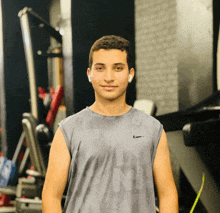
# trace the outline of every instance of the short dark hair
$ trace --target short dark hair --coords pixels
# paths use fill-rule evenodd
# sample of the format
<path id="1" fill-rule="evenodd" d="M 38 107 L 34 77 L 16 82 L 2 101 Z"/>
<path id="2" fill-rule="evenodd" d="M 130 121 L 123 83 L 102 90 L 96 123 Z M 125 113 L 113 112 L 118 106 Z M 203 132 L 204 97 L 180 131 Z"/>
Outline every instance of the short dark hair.
<path id="1" fill-rule="evenodd" d="M 90 50 L 89 57 L 89 68 L 91 69 L 93 61 L 93 52 L 102 49 L 108 50 L 113 49 L 117 49 L 122 51 L 126 51 L 127 55 L 127 59 L 128 67 L 130 70 L 132 67 L 132 59 L 130 47 L 130 42 L 127 40 L 119 36 L 111 35 L 106 35 L 108 36 L 104 36 L 97 40 L 95 42 L 92 46 Z"/>

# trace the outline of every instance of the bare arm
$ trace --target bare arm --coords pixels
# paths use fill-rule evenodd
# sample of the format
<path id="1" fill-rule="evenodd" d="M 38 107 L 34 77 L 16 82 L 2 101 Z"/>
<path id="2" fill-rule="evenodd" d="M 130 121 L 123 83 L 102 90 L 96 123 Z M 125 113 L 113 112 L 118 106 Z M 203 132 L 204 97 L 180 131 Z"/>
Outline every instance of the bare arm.
<path id="1" fill-rule="evenodd" d="M 42 195 L 42 212 L 45 213 L 60 213 L 62 212 L 61 203 L 62 196 L 67 182 L 68 174 L 70 163 L 70 155 L 60 128 L 58 128 L 53 140 L 50 151 L 48 167 L 44 185 Z"/>
<path id="2" fill-rule="evenodd" d="M 154 180 L 157 188 L 159 200 L 159 212 L 162 213 L 177 213 L 179 212 L 178 203 L 178 197 L 177 190 L 175 185 L 171 167 L 171 163 L 170 158 L 166 135 L 164 129 L 162 133 L 162 134 L 157 150 L 153 167 Z"/>

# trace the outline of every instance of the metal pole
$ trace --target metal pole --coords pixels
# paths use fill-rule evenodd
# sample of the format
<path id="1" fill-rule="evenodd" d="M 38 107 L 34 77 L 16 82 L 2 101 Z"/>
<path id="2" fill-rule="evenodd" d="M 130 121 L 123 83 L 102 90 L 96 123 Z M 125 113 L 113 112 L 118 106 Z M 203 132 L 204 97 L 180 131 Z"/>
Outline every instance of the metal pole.
<path id="1" fill-rule="evenodd" d="M 2 6 L 2 1 L 0 0 L 0 114 L 0 125 L 2 129 L 1 134 L 1 150 L 3 154 L 3 156 L 7 156 L 7 142 L 6 125 L 6 108 L 5 89 L 5 84 L 4 65 L 4 51 L 3 32 L 3 25 Z"/>
<path id="2" fill-rule="evenodd" d="M 31 100 L 31 112 L 33 116 L 34 116 L 37 120 L 39 116 L 38 114 L 37 95 L 36 78 L 35 69 L 34 56 L 32 42 L 30 28 L 29 19 L 27 11 L 30 10 L 29 8 L 25 7 L 24 9 L 20 11 L 18 15 L 20 18 L 21 27 L 23 40 L 25 53 L 26 60 L 28 72 L 29 80 L 29 84 Z"/>

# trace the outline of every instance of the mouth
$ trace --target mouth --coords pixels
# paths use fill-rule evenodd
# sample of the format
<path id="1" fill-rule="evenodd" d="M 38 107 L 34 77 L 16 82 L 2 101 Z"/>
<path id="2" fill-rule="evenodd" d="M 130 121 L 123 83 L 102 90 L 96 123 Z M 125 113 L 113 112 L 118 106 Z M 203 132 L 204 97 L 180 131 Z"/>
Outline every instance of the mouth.
<path id="1" fill-rule="evenodd" d="M 110 90 L 116 88 L 118 86 L 110 85 L 102 85 L 102 87 L 108 90 Z"/>

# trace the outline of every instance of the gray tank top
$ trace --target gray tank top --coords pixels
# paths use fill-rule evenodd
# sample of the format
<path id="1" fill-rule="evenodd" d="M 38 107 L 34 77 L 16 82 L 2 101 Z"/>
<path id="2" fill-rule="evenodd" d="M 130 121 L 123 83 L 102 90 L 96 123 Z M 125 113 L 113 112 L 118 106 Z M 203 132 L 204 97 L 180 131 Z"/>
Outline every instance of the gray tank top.
<path id="1" fill-rule="evenodd" d="M 152 168 L 157 148 L 162 132 L 163 127 L 159 121 L 143 112 L 132 107 L 129 111 L 122 115 L 118 116 L 107 116 L 96 113 L 87 107 L 87 108 L 74 115 L 68 117 L 61 122 L 59 124 L 71 156 L 71 163 L 69 168 L 67 197 L 65 203 L 63 213 L 151 213 L 155 212 L 155 199 Z"/>

